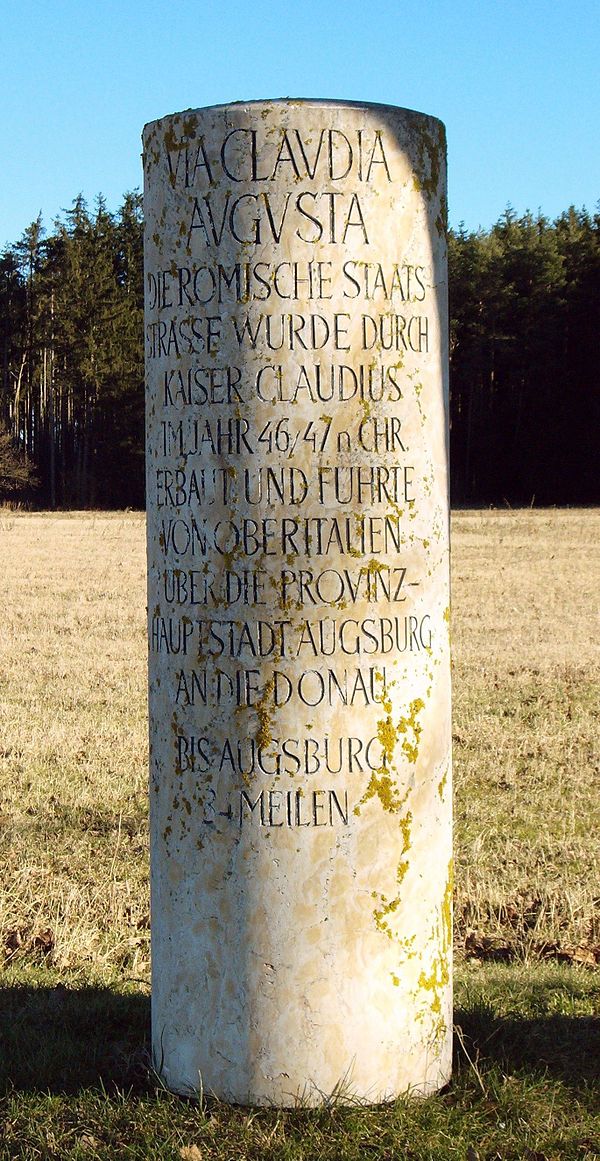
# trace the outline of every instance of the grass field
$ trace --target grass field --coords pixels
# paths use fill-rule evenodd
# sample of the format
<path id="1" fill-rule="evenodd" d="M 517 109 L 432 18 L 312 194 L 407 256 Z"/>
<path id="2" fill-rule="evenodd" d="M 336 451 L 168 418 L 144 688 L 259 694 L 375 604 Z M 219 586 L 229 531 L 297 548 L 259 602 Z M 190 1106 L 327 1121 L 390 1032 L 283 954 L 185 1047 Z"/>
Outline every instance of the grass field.
<path id="1" fill-rule="evenodd" d="M 457 512 L 453 519 L 453 583 L 457 1014 L 455 1080 L 440 1098 L 376 1108 L 253 1112 L 187 1103 L 159 1090 L 148 1067 L 149 956 L 146 761 L 144 520 L 140 514 L 0 514 L 0 590 L 3 626 L 0 636 L 0 963 L 0 1158 L 331 1159 L 462 1158 L 466 1161 L 600 1157 L 600 1090 L 596 1076 L 600 1051 L 600 861 L 597 600 L 600 589 L 600 511 Z"/>

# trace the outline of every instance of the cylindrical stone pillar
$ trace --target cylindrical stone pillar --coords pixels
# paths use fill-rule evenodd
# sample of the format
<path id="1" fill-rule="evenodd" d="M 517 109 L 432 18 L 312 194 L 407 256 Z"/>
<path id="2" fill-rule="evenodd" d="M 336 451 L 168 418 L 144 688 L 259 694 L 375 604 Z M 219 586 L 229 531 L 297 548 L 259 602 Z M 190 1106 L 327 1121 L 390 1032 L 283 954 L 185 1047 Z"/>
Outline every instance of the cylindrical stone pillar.
<path id="1" fill-rule="evenodd" d="M 445 141 L 440 121 L 402 108 L 343 102 L 283 100 L 217 106 L 166 117 L 147 126 L 144 135 L 152 877 L 153 1043 L 155 1065 L 170 1088 L 252 1104 L 318 1103 L 329 1096 L 378 1102 L 408 1090 L 429 1094 L 448 1081 L 451 1045 L 451 882 Z"/>

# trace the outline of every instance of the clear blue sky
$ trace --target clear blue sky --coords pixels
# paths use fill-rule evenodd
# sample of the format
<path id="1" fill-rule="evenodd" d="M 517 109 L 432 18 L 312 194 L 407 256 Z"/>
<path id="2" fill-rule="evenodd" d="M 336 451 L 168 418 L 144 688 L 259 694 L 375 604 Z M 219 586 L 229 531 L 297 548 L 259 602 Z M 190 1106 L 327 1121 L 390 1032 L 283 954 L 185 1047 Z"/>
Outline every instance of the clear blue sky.
<path id="1" fill-rule="evenodd" d="M 552 218 L 572 204 L 594 210 L 600 198 L 600 0 L 411 0 L 220 0 L 0 0 L 1 89 L 0 246 L 17 240 L 41 209 L 47 228 L 80 191 L 91 202 L 100 191 L 115 210 L 126 191 L 141 186 L 140 135 L 144 122 L 182 109 L 243 99 L 289 96 L 374 101 L 418 109 L 442 118 L 449 134 L 450 223 L 490 227 L 510 201 L 518 213 L 539 208 Z"/>

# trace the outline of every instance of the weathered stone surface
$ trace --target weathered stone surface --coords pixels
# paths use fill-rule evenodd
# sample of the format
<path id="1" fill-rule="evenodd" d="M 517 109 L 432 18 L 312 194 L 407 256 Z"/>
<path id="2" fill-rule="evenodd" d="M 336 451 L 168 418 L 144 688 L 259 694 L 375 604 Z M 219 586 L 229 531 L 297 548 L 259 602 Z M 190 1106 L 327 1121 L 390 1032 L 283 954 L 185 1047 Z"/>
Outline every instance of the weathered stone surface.
<path id="1" fill-rule="evenodd" d="M 327 1094 L 378 1101 L 405 1091 L 433 1092 L 449 1077 L 451 1038 L 451 892 L 448 526 L 446 419 L 445 145 L 442 124 L 427 116 L 392 107 L 292 100 L 213 107 L 166 117 L 145 129 L 146 299 L 154 1056 L 167 1085 L 181 1092 L 201 1089 L 243 1103 L 319 1102 Z"/>

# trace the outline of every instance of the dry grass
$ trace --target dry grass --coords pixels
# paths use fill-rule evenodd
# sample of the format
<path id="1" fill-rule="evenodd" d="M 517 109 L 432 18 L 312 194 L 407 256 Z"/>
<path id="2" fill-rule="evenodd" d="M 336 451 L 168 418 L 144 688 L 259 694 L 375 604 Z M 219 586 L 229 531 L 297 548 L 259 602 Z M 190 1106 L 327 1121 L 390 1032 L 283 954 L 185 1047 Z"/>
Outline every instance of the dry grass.
<path id="1" fill-rule="evenodd" d="M 600 757 L 598 719 L 600 663 L 597 616 L 600 587 L 600 513 L 596 511 L 525 511 L 456 513 L 453 522 L 454 697 L 457 887 L 457 928 L 460 942 L 469 938 L 469 927 L 501 939 L 499 953 L 568 951 L 583 962 L 593 963 L 600 939 Z M 475 949 L 485 941 L 470 936 Z"/>
<path id="2" fill-rule="evenodd" d="M 89 514 L 50 515 L 4 514 L 0 520 L 2 570 L 0 584 L 4 623 L 0 646 L 0 797 L 2 877 L 0 891 L 0 941 L 8 956 L 44 955 L 63 967 L 93 963 L 109 972 L 118 969 L 145 977 L 148 966 L 148 918 L 146 792 L 147 773 L 144 520 L 142 514 L 109 515 Z"/>
<path id="3" fill-rule="evenodd" d="M 139 514 L 42 514 L 0 513 L 2 630 L 0 637 L 0 948 L 9 962 L 39 958 L 57 968 L 92 970 L 108 979 L 116 974 L 146 980 L 148 971 L 144 518 Z M 592 618 L 599 588 L 599 511 L 534 511 L 454 514 L 453 565 L 457 895 L 458 946 L 505 955 L 572 949 L 583 959 L 600 943 L 597 690 L 600 667 Z"/>

